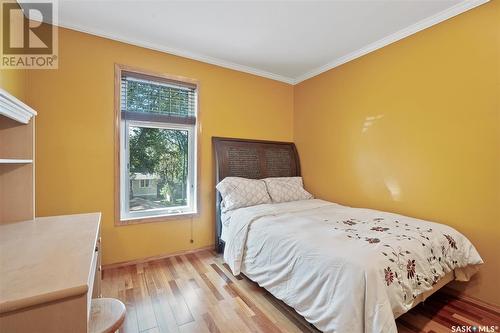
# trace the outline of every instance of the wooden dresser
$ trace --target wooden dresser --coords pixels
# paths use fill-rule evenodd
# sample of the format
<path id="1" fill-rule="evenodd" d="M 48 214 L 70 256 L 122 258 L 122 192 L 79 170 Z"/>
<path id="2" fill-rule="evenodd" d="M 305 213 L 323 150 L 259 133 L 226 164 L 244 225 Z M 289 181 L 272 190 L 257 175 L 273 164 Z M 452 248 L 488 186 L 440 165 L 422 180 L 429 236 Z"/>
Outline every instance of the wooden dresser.
<path id="1" fill-rule="evenodd" d="M 0 332 L 48 332 L 52 333 L 63 332 L 84 333 L 88 331 L 89 323 L 91 299 L 100 296 L 100 282 L 101 278 L 100 265 L 100 213 L 93 213 L 39 218 L 27 221 L 0 225 Z"/>

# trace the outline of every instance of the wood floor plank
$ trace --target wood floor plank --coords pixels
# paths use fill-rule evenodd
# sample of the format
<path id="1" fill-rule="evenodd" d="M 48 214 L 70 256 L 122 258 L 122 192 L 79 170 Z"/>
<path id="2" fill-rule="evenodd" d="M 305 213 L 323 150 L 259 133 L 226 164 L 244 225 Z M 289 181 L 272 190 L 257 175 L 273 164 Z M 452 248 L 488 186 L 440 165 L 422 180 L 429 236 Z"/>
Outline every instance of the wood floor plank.
<path id="1" fill-rule="evenodd" d="M 179 279 L 179 275 L 175 266 L 175 264 L 172 260 L 174 259 L 172 258 L 166 258 L 165 261 L 166 264 L 169 269 L 171 274 L 174 279 Z"/>
<path id="2" fill-rule="evenodd" d="M 193 321 L 186 318 L 186 314 L 182 312 L 182 308 L 174 301 L 174 297 L 168 287 L 168 282 L 165 275 L 163 273 L 163 267 L 156 265 L 149 265 L 144 271 L 149 294 L 151 298 L 158 329 L 162 332 L 179 332 L 178 327 L 179 323 L 185 323 Z M 177 310 L 181 313 L 176 313 Z"/>
<path id="3" fill-rule="evenodd" d="M 152 301 L 154 314 L 157 321 L 157 327 L 161 333 L 174 332 L 179 332 L 178 326 L 175 318 L 171 310 L 164 294 L 159 294 L 152 297 Z"/>
<path id="4" fill-rule="evenodd" d="M 171 257 L 171 262 L 175 268 L 178 275 L 179 275 L 178 279 L 184 279 L 188 280 L 192 277 L 192 273 L 189 267 L 191 265 L 185 261 L 182 260 L 182 256 Z"/>
<path id="5" fill-rule="evenodd" d="M 255 314 L 252 318 L 255 323 L 262 329 L 267 332 L 281 332 L 281 331 L 257 305 L 252 301 L 250 297 L 249 297 L 238 288 L 232 284 L 228 285 L 240 298 Z"/>
<path id="6" fill-rule="evenodd" d="M 440 298 L 435 301 L 452 308 L 456 311 L 468 317 L 473 313 L 475 318 L 483 323 L 483 325 L 492 326 L 498 325 L 498 313 L 496 314 L 491 309 L 480 306 L 475 306 L 469 302 L 455 298 L 455 297 L 446 294 L 442 294 Z"/>
<path id="7" fill-rule="evenodd" d="M 189 261 L 192 266 L 198 273 L 202 280 L 205 284 L 211 291 L 216 299 L 219 301 L 225 299 L 210 280 L 205 273 L 207 272 L 207 268 L 206 267 L 198 257 L 191 253 L 186 255 Z"/>
<path id="8" fill-rule="evenodd" d="M 176 301 L 176 310 L 174 313 L 178 324 L 181 325 L 194 321 L 194 319 L 179 289 L 175 280 L 168 281 L 171 290 Z"/>
<path id="9" fill-rule="evenodd" d="M 212 292 L 215 298 L 220 301 L 221 300 L 225 299 L 206 275 L 205 273 L 201 273 L 199 274 L 203 281 Z"/>
<path id="10" fill-rule="evenodd" d="M 448 299 L 453 299 L 458 302 L 465 305 L 485 312 L 490 314 L 493 318 L 498 317 L 498 311 L 494 309 L 493 310 L 493 306 L 483 306 L 479 304 L 472 303 L 472 302 L 466 299 L 458 299 L 453 296 L 449 295 L 447 295 Z"/>
<path id="11" fill-rule="evenodd" d="M 132 282 L 134 285 L 133 291 L 134 295 L 134 302 L 136 309 L 138 326 L 140 331 L 144 331 L 148 329 L 154 328 L 157 326 L 155 317 L 150 296 L 147 288 L 144 279 L 143 269 L 141 268 L 139 273 L 132 276 Z M 136 271 L 139 272 L 139 269 Z"/>
<path id="12" fill-rule="evenodd" d="M 179 332 L 182 333 L 210 333 L 203 320 L 190 323 L 186 324 L 179 327 Z"/>
<path id="13" fill-rule="evenodd" d="M 450 327 L 443 325 L 436 321 L 430 320 L 426 317 L 417 313 L 413 312 L 405 313 L 398 321 L 404 321 L 408 323 L 412 323 L 413 326 L 418 328 L 420 332 L 421 331 L 428 332 L 433 331 L 437 333 L 450 333 Z"/>
<path id="14" fill-rule="evenodd" d="M 249 316 L 245 313 L 239 308 L 235 308 L 235 311 L 239 318 L 243 323 L 246 327 L 248 332 L 262 332 Z"/>
<path id="15" fill-rule="evenodd" d="M 142 275 L 146 284 L 149 296 L 152 296 L 161 293 L 165 289 L 165 285 L 163 275 L 163 270 L 155 263 L 151 263 L 148 267 L 144 268 Z"/>
<path id="16" fill-rule="evenodd" d="M 206 301 L 205 292 L 200 288 L 195 287 L 194 285 L 183 279 L 177 279 L 176 282 L 191 313 L 196 320 L 202 319 L 203 314 L 207 312 L 211 306 L 210 302 Z"/>
<path id="17" fill-rule="evenodd" d="M 424 316 L 437 322 L 447 327 L 456 326 L 467 326 L 468 324 L 464 322 L 457 318 L 452 317 L 454 311 L 451 311 L 447 308 L 433 302 L 427 302 L 424 304 L 420 304 L 416 307 L 417 311 L 413 311 L 415 312 L 423 314 Z"/>
<path id="18" fill-rule="evenodd" d="M 400 323 L 398 321 L 397 325 L 397 329 L 398 333 L 414 333 L 416 332 L 404 326 Z"/>
<path id="19" fill-rule="evenodd" d="M 152 328 L 145 331 L 140 332 L 142 333 L 161 333 L 159 329 L 155 327 L 156 328 Z"/>
<path id="20" fill-rule="evenodd" d="M 269 300 L 268 292 L 258 286 L 256 290 L 256 284 L 245 278 L 236 286 L 243 290 L 241 291 L 250 297 L 255 304 L 260 308 L 262 312 L 266 313 L 269 319 L 274 323 L 285 328 L 289 332 L 302 332 L 302 327 L 298 327 L 291 322 L 286 317 L 281 311 L 277 310 L 275 306 Z M 300 319 L 305 322 L 304 319 L 297 314 Z"/>
<path id="21" fill-rule="evenodd" d="M 108 297 L 112 297 L 113 291 L 112 293 L 112 288 L 113 288 L 111 275 L 117 270 L 113 269 L 110 269 L 108 270 L 104 270 L 102 273 L 101 292 L 104 295 L 108 295 Z"/>
<path id="22" fill-rule="evenodd" d="M 184 267 L 190 276 L 190 282 L 195 284 L 203 291 L 204 295 L 204 299 L 214 306 L 217 306 L 218 300 L 212 291 L 203 280 L 198 270 L 195 269 L 195 268 L 185 256 L 183 259 L 184 263 Z"/>
<path id="23" fill-rule="evenodd" d="M 120 333 L 138 333 L 139 331 L 137 319 L 133 289 L 126 289 L 119 292 L 119 299 L 125 304 L 127 313 L 124 322 L 120 331 Z"/>
<path id="24" fill-rule="evenodd" d="M 203 316 L 203 317 L 208 328 L 211 333 L 219 333 L 221 332 L 218 327 L 214 320 L 212 318 L 209 313 L 205 313 Z"/>
<path id="25" fill-rule="evenodd" d="M 109 269 L 103 272 L 102 291 L 104 297 L 116 297 L 123 301 L 127 309 L 127 314 L 120 333 L 224 333 L 228 332 L 241 333 L 285 333 L 318 332 L 315 328 L 304 320 L 300 315 L 253 282 L 243 276 L 233 276 L 228 265 L 224 263 L 222 257 L 209 250 L 197 253 L 191 253 L 139 264 Z M 396 321 L 399 333 L 449 333 L 452 325 L 499 325 L 500 316 L 493 306 L 478 306 L 473 302 L 438 292 L 400 318 Z"/>
<path id="26" fill-rule="evenodd" d="M 109 290 L 106 292 L 110 293 L 106 295 L 111 295 L 108 297 L 117 297 L 118 295 L 118 293 L 121 283 L 119 276 L 119 270 L 117 269 L 118 270 L 113 270 L 110 274 L 109 279 L 110 277 Z"/>
<path id="27" fill-rule="evenodd" d="M 486 316 L 480 314 L 476 311 L 473 309 L 465 307 L 458 306 L 450 302 L 447 302 L 440 298 L 436 298 L 432 301 L 434 302 L 441 305 L 441 306 L 445 306 L 456 313 L 459 313 L 464 315 L 471 319 L 484 322 L 484 320 L 487 320 Z"/>
<path id="28" fill-rule="evenodd" d="M 206 268 L 201 262 L 193 253 L 188 253 L 190 254 L 186 254 L 186 257 L 194 268 L 200 273 L 204 273 L 206 272 Z"/>
<path id="29" fill-rule="evenodd" d="M 176 261 L 180 264 L 183 264 L 183 261 L 181 256 L 180 255 L 175 257 Z"/>
<path id="30" fill-rule="evenodd" d="M 229 284 L 229 283 L 233 283 L 231 279 L 216 265 L 218 264 L 213 263 L 209 265 L 214 269 L 214 270 L 225 282 Z"/>
<path id="31" fill-rule="evenodd" d="M 221 301 L 223 302 L 218 302 L 218 306 L 214 307 L 210 307 L 208 312 L 217 324 L 219 329 L 224 332 L 236 332 L 240 331 L 241 327 L 238 322 L 234 321 L 234 317 L 236 317 L 236 312 L 232 316 L 228 314 L 228 310 L 232 306 L 227 305 L 227 301 Z"/>
<path id="32" fill-rule="evenodd" d="M 451 316 L 462 321 L 463 322 L 467 323 L 468 325 L 475 326 L 481 326 L 481 324 L 475 321 L 465 317 L 459 314 L 455 313 Z"/>
<path id="33" fill-rule="evenodd" d="M 218 274 L 214 271 L 212 270 L 205 273 L 205 274 L 212 283 L 218 290 L 223 291 L 222 294 L 223 294 L 223 298 L 228 299 L 232 298 L 237 297 L 237 296 L 228 285 L 228 280 L 230 284 L 231 283 L 232 283 L 231 279 L 227 280 L 223 278 Z"/>
<path id="34" fill-rule="evenodd" d="M 124 266 L 121 272 L 122 273 L 120 277 L 123 279 L 123 287 L 126 289 L 132 289 L 134 286 L 132 280 L 132 270 L 131 266 L 126 266 L 125 268 Z"/>
<path id="35" fill-rule="evenodd" d="M 200 288 L 199 284 L 197 282 L 194 278 L 190 278 L 189 281 L 189 283 L 193 288 L 198 289 Z"/>
<path id="36" fill-rule="evenodd" d="M 235 300 L 237 304 L 237 306 L 247 317 L 251 317 L 255 316 L 255 314 L 249 307 L 246 303 L 242 301 L 240 297 L 235 297 Z"/>
<path id="37" fill-rule="evenodd" d="M 404 319 L 397 321 L 397 326 L 403 328 L 402 330 L 414 333 L 418 333 L 425 332 L 424 330 L 416 326 L 412 323 L 407 321 Z M 398 329 L 398 332 L 400 332 L 400 329 Z"/>

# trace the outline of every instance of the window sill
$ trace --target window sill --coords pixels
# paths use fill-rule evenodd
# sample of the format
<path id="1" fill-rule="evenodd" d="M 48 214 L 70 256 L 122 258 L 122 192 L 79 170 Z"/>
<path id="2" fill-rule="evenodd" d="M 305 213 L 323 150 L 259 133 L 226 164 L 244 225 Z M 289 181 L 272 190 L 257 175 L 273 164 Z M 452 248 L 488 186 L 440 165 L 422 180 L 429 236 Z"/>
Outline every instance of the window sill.
<path id="1" fill-rule="evenodd" d="M 128 218 L 120 219 L 115 222 L 115 226 L 123 226 L 148 223 L 164 222 L 174 220 L 183 220 L 198 217 L 200 212 L 186 212 L 182 213 L 165 215 L 146 217 L 132 218 Z"/>

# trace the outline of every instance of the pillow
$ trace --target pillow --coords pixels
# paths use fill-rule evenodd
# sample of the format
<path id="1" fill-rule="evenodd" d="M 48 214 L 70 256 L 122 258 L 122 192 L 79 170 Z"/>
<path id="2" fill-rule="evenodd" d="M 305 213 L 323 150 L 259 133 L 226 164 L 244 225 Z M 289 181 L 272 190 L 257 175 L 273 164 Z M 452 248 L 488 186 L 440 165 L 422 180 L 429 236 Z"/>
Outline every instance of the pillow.
<path id="1" fill-rule="evenodd" d="M 274 178 L 268 178 L 264 179 L 268 191 L 272 199 L 272 201 L 277 203 L 284 202 L 303 200 L 311 199 L 314 197 L 303 188 L 303 184 L 302 177 L 278 177 Z"/>
<path id="2" fill-rule="evenodd" d="M 272 202 L 270 197 L 267 191 L 265 182 L 261 180 L 248 179 L 237 177 L 225 177 L 216 187 L 221 194 L 223 201 L 221 209 L 224 212 L 239 208 Z"/>

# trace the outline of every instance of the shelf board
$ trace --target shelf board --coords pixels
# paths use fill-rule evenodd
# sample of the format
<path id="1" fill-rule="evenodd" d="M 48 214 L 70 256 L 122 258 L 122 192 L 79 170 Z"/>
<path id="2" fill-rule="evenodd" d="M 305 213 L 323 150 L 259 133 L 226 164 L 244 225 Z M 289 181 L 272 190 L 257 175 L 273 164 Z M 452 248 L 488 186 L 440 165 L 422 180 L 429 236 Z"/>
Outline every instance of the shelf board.
<path id="1" fill-rule="evenodd" d="M 0 88 L 0 115 L 5 116 L 21 123 L 27 124 L 33 116 L 37 116 L 37 112 L 27 105 L 3 89 Z"/>
<path id="2" fill-rule="evenodd" d="M 33 160 L 31 159 L 0 159 L 0 164 L 28 164 L 33 163 Z"/>

